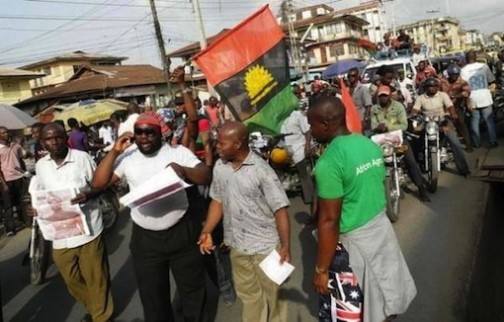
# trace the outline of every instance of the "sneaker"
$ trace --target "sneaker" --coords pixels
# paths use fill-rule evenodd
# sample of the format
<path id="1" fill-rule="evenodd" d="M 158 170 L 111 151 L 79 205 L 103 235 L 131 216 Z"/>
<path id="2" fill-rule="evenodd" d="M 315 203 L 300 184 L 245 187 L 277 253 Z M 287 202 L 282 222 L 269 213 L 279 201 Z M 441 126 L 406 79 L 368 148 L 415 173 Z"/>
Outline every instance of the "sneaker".
<path id="1" fill-rule="evenodd" d="M 490 144 L 490 148 L 493 148 L 498 147 L 498 143 L 496 142 L 491 142 Z"/>
<path id="2" fill-rule="evenodd" d="M 11 237 L 15 235 L 15 231 L 8 231 L 6 234 L 7 237 Z"/>

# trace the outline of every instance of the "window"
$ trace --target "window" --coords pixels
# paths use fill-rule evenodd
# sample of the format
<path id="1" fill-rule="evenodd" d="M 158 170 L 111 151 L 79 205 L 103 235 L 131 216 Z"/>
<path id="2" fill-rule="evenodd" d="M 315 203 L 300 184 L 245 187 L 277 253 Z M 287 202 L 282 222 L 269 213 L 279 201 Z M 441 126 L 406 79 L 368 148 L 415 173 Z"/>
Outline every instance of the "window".
<path id="1" fill-rule="evenodd" d="M 342 44 L 334 44 L 329 47 L 329 53 L 330 57 L 337 57 L 343 55 L 344 55 L 344 48 Z"/>
<path id="2" fill-rule="evenodd" d="M 51 75 L 51 67 L 45 67 L 44 69 L 43 67 L 42 74 L 43 72 L 46 76 Z"/>

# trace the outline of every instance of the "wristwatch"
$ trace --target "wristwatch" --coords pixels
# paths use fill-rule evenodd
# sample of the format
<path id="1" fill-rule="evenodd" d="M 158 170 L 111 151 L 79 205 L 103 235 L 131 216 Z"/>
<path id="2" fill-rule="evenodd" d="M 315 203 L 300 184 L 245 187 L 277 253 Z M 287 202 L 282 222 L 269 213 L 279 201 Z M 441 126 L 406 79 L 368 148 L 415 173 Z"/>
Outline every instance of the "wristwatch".
<path id="1" fill-rule="evenodd" d="M 184 89 L 182 92 L 185 94 L 191 94 L 192 93 L 192 89 L 188 87 L 189 88 Z"/>
<path id="2" fill-rule="evenodd" d="M 315 268 L 315 273 L 318 274 L 323 274 L 327 273 L 327 270 L 321 268 L 317 266 Z"/>

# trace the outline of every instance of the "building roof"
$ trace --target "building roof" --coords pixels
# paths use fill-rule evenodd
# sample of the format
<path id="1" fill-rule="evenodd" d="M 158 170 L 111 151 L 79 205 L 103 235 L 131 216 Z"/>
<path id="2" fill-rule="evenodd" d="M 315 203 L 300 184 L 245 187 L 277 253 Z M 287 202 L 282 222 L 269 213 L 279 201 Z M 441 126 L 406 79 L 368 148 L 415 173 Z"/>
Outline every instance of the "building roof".
<path id="1" fill-rule="evenodd" d="M 166 82 L 163 70 L 149 65 L 123 65 L 121 66 L 84 66 L 79 69 L 69 81 L 58 86 L 54 87 L 43 93 L 32 97 L 16 104 L 21 105 L 38 101 L 57 99 L 61 99 L 83 93 L 133 86 L 161 84 Z"/>
<path id="2" fill-rule="evenodd" d="M 295 13 L 306 11 L 313 9 L 319 8 L 323 8 L 329 11 L 334 11 L 334 8 L 328 5 L 324 4 L 316 4 L 318 5 L 314 5 L 306 7 L 294 9 L 292 12 Z"/>
<path id="3" fill-rule="evenodd" d="M 31 79 L 45 76 L 45 74 L 28 71 L 20 69 L 8 68 L 0 67 L 0 79 L 14 79 L 12 78 L 21 79 Z"/>
<path id="4" fill-rule="evenodd" d="M 361 4 L 357 6 L 342 9 L 335 11 L 334 10 L 334 14 L 350 14 L 358 11 L 362 11 L 370 9 L 381 8 L 382 4 L 382 0 L 372 0 L 374 1 L 369 1 Z"/>
<path id="5" fill-rule="evenodd" d="M 167 54 L 166 56 L 170 58 L 176 57 L 180 57 L 191 56 L 194 54 L 198 53 L 201 49 L 200 43 L 198 42 L 193 42 L 193 43 Z M 221 37 L 225 34 L 231 29 L 225 29 L 222 30 L 218 33 L 207 38 L 207 44 L 209 45 Z"/>
<path id="6" fill-rule="evenodd" d="M 329 14 L 323 15 L 311 18 L 305 19 L 300 20 L 293 22 L 294 29 L 302 28 L 303 27 L 308 26 L 313 23 L 314 25 L 341 20 L 345 21 L 350 22 L 364 26 L 370 24 L 365 20 L 352 15 L 340 15 L 331 13 Z M 288 30 L 288 24 L 283 24 L 282 26 L 283 30 Z"/>
<path id="7" fill-rule="evenodd" d="M 75 51 L 75 52 L 64 54 L 47 59 L 22 66 L 19 68 L 29 70 L 44 66 L 58 62 L 71 61 L 83 61 L 91 63 L 99 61 L 113 61 L 120 62 L 129 58 L 127 57 L 113 56 L 88 53 L 81 51 Z"/>

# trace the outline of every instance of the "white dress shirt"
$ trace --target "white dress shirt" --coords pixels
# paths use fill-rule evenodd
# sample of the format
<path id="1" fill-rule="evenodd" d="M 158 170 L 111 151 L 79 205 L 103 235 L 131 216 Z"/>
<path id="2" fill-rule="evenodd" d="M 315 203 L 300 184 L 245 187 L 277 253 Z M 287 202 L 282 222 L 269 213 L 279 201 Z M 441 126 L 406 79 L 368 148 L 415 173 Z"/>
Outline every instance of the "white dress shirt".
<path id="1" fill-rule="evenodd" d="M 77 150 L 69 149 L 65 160 L 59 165 L 49 157 L 50 155 L 45 156 L 36 163 L 37 189 L 44 190 L 49 190 L 74 189 L 76 193 L 90 189 L 90 185 L 96 166 L 92 158 L 85 152 Z M 91 233 L 89 236 L 85 235 L 72 237 L 53 241 L 53 249 L 73 248 L 81 246 L 90 242 L 100 235 L 103 229 L 102 217 L 97 200 L 90 200 L 86 204 L 81 205 L 81 209 L 84 214 Z"/>

